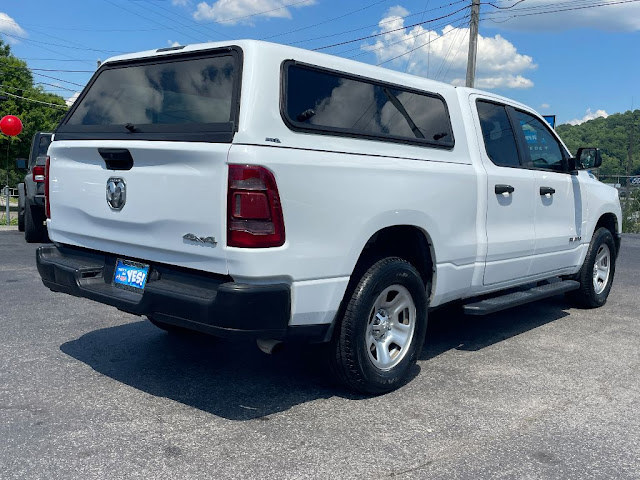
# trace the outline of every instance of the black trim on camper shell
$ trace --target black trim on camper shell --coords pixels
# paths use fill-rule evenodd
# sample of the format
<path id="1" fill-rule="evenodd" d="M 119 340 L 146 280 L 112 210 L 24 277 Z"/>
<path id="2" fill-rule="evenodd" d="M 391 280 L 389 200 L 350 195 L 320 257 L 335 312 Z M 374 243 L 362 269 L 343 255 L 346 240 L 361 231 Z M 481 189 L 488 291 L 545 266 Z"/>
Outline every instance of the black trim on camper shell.
<path id="1" fill-rule="evenodd" d="M 289 129 L 293 131 L 307 133 L 323 135 L 348 137 L 363 140 L 372 140 L 386 142 L 421 146 L 446 150 L 453 150 L 455 146 L 455 137 L 447 102 L 443 96 L 439 94 L 389 82 L 306 63 L 289 59 L 282 62 L 281 67 L 280 96 L 280 111 L 281 117 Z M 330 74 L 378 86 L 396 89 L 423 96 L 439 99 L 443 104 L 447 117 L 449 130 L 451 135 L 451 144 L 447 145 L 423 139 L 385 135 L 368 134 L 355 130 L 316 126 L 295 121 L 287 115 L 287 101 L 288 71 L 290 66 L 295 66 Z"/>
<path id="2" fill-rule="evenodd" d="M 163 141 L 203 142 L 212 143 L 231 143 L 235 133 L 238 129 L 238 120 L 240 112 L 242 74 L 244 62 L 243 50 L 238 46 L 225 47 L 189 52 L 181 52 L 163 55 L 110 62 L 103 64 L 94 74 L 78 98 L 60 122 L 54 133 L 54 140 L 140 140 Z M 232 55 L 237 63 L 237 72 L 234 81 L 231 106 L 231 118 L 229 122 L 219 123 L 162 124 L 146 126 L 148 131 L 142 132 L 131 132 L 123 125 L 85 125 L 66 125 L 68 120 L 78 107 L 100 74 L 107 70 L 131 66 L 167 63 L 177 61 L 203 59 L 222 55 Z"/>

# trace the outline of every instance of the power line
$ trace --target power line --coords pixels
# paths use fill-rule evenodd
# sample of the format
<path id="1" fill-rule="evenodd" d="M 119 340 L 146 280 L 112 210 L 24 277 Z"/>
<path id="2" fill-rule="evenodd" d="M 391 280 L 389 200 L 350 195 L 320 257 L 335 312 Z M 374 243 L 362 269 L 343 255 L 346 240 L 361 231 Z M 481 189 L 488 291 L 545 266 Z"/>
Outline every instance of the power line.
<path id="1" fill-rule="evenodd" d="M 159 8 L 165 11 L 178 18 L 187 20 L 192 23 L 199 28 L 207 29 L 214 33 L 226 38 L 230 38 L 229 36 L 219 31 L 214 29 L 210 26 L 198 24 L 193 18 L 184 16 L 185 15 L 180 15 L 172 10 L 171 10 L 156 3 L 154 3 L 154 8 Z M 195 31 L 198 31 L 193 27 L 188 27 Z M 150 2 L 147 0 L 148 4 Z"/>
<path id="2" fill-rule="evenodd" d="M 452 32 L 457 31 L 461 26 L 461 22 L 457 26 L 437 37 L 426 42 L 403 53 L 388 59 L 377 64 L 378 66 L 383 65 L 411 53 L 439 40 L 448 35 Z M 429 31 L 425 31 L 413 37 L 416 38 L 419 36 L 426 35 Z M 467 15 L 457 20 L 465 20 L 470 17 Z M 386 47 L 393 44 L 388 44 L 380 48 Z M 400 41 L 394 43 L 401 43 L 404 39 Z"/>
<path id="3" fill-rule="evenodd" d="M 265 37 L 262 37 L 261 40 L 268 40 L 274 38 L 309 29 L 335 21 L 365 10 L 377 5 L 388 2 L 390 0 L 380 0 L 360 8 L 348 12 L 338 16 L 327 19 L 326 20 L 285 32 L 283 32 Z"/>
<path id="4" fill-rule="evenodd" d="M 365 51 L 361 51 L 361 47 L 357 47 L 335 53 L 337 55 L 342 55 L 349 52 L 358 50 L 360 53 L 347 57 L 353 59 L 365 55 L 370 52 L 374 52 L 405 42 L 406 40 L 415 39 L 422 36 L 427 35 L 430 31 L 434 31 L 440 28 L 470 18 L 469 14 L 463 16 L 433 25 L 428 26 L 430 30 L 424 30 L 421 32 L 410 35 L 403 36 L 401 39 L 393 42 L 385 43 L 379 47 L 374 48 L 370 48 Z M 441 36 L 436 37 L 433 42 L 437 41 Z M 423 46 L 429 44 L 427 43 L 420 45 Z"/>
<path id="5" fill-rule="evenodd" d="M 361 27 L 331 34 L 314 37 L 289 43 L 289 45 L 295 45 L 312 41 L 325 39 L 359 31 L 377 27 L 390 23 L 395 22 L 397 18 L 404 19 L 415 17 L 426 12 L 418 12 L 418 13 L 395 17 L 389 20 L 379 22 L 375 24 L 371 24 Z M 456 0 L 456 1 L 425 11 L 427 12 L 439 10 L 462 3 L 466 3 L 468 0 Z"/>
<path id="6" fill-rule="evenodd" d="M 281 5 L 282 6 L 262 11 L 247 15 L 240 16 L 219 20 L 213 20 L 217 23 L 220 24 L 232 22 L 238 20 L 249 18 L 284 9 L 289 8 L 287 7 L 298 5 L 304 3 L 308 3 L 310 0 L 296 0 L 296 1 Z"/>
<path id="7" fill-rule="evenodd" d="M 75 70 L 53 69 L 33 68 L 29 68 L 30 70 L 35 71 L 57 72 L 70 73 L 93 73 L 96 71 L 94 70 Z"/>
<path id="8" fill-rule="evenodd" d="M 504 7 L 493 4 L 495 3 L 487 2 L 483 2 L 480 4 L 488 5 L 500 10 L 508 10 L 513 8 L 519 4 L 525 1 L 526 0 L 519 0 L 509 6 L 505 7 Z"/>
<path id="9" fill-rule="evenodd" d="M 199 42 L 201 41 L 200 38 L 197 38 L 189 34 L 185 34 L 172 27 L 168 26 L 140 13 L 118 4 L 110 0 L 102 0 L 105 2 L 115 7 L 133 14 L 148 21 L 156 24 L 165 28 L 186 36 Z"/>
<path id="10" fill-rule="evenodd" d="M 49 58 L 39 58 L 21 57 L 21 60 L 32 61 L 45 61 L 66 62 L 74 62 L 93 63 L 96 61 L 92 59 L 91 60 L 71 59 Z"/>
<path id="11" fill-rule="evenodd" d="M 37 72 L 30 68 L 25 66 L 19 65 L 16 66 L 12 65 L 4 65 L 3 67 L 9 68 L 15 70 L 30 71 L 34 75 L 43 77 L 62 82 L 77 86 L 83 88 L 85 85 L 63 79 L 49 75 Z"/>
<path id="12" fill-rule="evenodd" d="M 65 110 L 69 107 L 63 105 L 46 102 L 18 95 L 13 94 L 5 91 L 0 90 L 0 94 L 2 94 L 7 95 L 11 97 L 18 98 L 32 102 L 47 105 L 53 107 L 65 109 Z"/>
<path id="13" fill-rule="evenodd" d="M 465 6 L 455 11 L 439 17 L 430 19 L 425 21 L 418 22 L 413 24 L 386 31 L 341 42 L 325 46 L 318 47 L 311 50 L 315 51 L 323 50 L 334 47 L 348 44 L 372 38 L 378 37 L 385 34 L 392 33 L 396 31 L 403 30 L 427 23 L 429 23 L 453 16 L 453 15 L 469 8 L 468 6 Z"/>
<path id="14" fill-rule="evenodd" d="M 526 8 L 519 8 L 513 11 L 515 12 L 519 12 L 523 11 L 528 13 L 514 13 L 511 15 L 504 17 L 498 16 L 504 12 L 490 12 L 482 17 L 497 23 L 502 23 L 515 18 L 538 15 L 588 9 L 602 7 L 632 3 L 636 3 L 640 0 L 621 0 L 613 2 L 605 2 L 601 0 L 598 0 L 589 4 L 574 5 L 579 2 L 564 2 L 559 4 L 555 4 L 552 9 L 540 10 L 540 6 L 534 6 Z M 558 6 L 563 4 L 568 4 L 572 5 L 562 8 L 557 8 Z M 496 22 L 495 18 L 503 19 L 503 22 Z"/>
<path id="15" fill-rule="evenodd" d="M 111 50 L 107 50 L 95 49 L 87 47 L 77 47 L 48 42 L 39 41 L 20 36 L 13 34 L 2 32 L 2 34 L 22 41 L 44 45 L 55 46 L 63 48 L 78 50 L 93 51 L 103 53 L 123 53 L 123 52 Z"/>
<path id="16" fill-rule="evenodd" d="M 76 90 L 72 89 L 62 86 L 48 83 L 44 82 L 37 82 L 38 84 L 43 85 L 44 85 L 56 88 L 57 90 L 60 89 L 65 91 L 74 92 L 75 94 Z"/>

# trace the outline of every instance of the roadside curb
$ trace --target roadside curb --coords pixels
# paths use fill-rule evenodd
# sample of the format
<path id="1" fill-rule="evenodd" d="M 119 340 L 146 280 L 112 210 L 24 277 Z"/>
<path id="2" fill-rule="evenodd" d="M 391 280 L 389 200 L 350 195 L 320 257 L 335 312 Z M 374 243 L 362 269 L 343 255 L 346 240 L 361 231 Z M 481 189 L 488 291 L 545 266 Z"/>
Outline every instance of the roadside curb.
<path id="1" fill-rule="evenodd" d="M 18 226 L 16 225 L 8 225 L 10 226 L 4 225 L 0 225 L 0 231 L 18 231 Z"/>

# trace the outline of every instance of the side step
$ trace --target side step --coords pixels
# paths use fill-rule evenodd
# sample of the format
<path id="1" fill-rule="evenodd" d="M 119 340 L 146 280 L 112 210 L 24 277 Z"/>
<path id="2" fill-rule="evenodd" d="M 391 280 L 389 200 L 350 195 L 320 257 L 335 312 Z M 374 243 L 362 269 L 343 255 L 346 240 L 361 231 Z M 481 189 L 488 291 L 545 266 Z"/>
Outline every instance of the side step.
<path id="1" fill-rule="evenodd" d="M 467 304 L 462 307 L 465 314 L 479 316 L 494 313 L 506 309 L 560 294 L 579 289 L 580 283 L 573 280 L 563 280 L 538 286 L 525 290 L 517 291 Z"/>

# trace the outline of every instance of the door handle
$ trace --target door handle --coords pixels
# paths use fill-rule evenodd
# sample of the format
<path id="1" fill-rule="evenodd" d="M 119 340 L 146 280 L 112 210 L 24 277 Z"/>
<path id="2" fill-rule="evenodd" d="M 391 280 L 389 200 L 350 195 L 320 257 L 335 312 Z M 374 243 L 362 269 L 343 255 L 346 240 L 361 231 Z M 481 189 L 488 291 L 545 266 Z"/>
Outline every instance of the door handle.
<path id="1" fill-rule="evenodd" d="M 128 149 L 112 148 L 99 148 L 98 151 L 105 162 L 107 169 L 112 170 L 131 170 L 134 162 L 130 152 Z"/>
<path id="2" fill-rule="evenodd" d="M 510 194 L 514 192 L 514 187 L 510 185 L 502 184 L 499 184 L 495 185 L 495 194 L 502 194 L 506 193 Z"/>
<path id="3" fill-rule="evenodd" d="M 547 187 L 544 186 L 540 187 L 540 195 L 552 195 L 555 193 L 555 189 L 551 187 Z"/>

